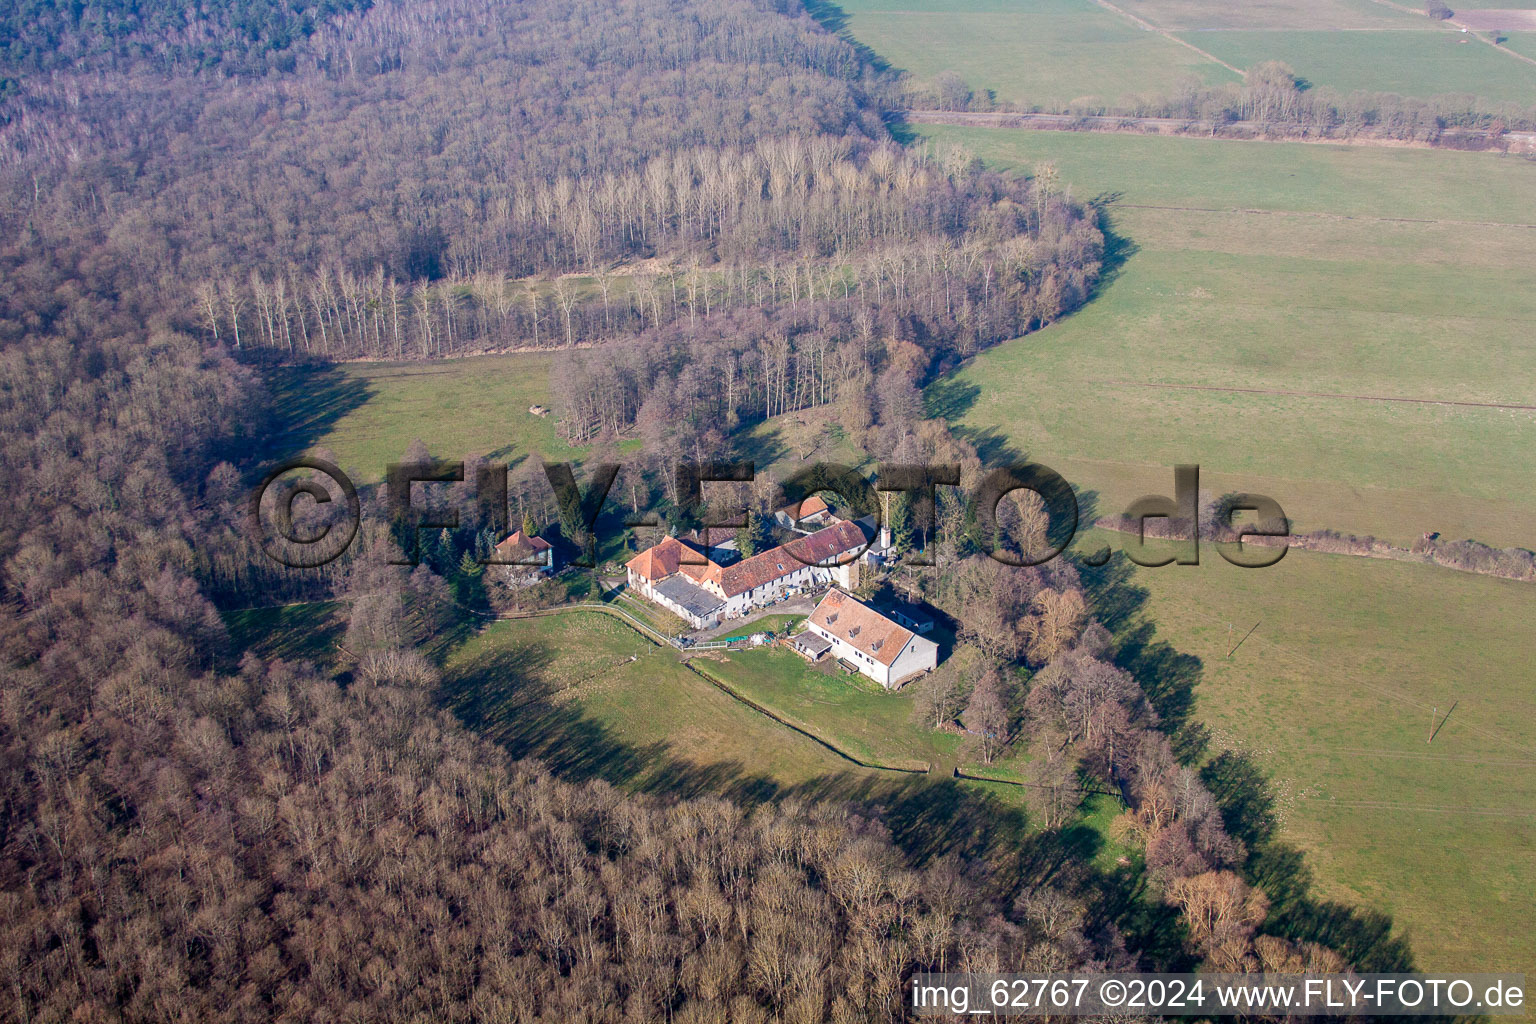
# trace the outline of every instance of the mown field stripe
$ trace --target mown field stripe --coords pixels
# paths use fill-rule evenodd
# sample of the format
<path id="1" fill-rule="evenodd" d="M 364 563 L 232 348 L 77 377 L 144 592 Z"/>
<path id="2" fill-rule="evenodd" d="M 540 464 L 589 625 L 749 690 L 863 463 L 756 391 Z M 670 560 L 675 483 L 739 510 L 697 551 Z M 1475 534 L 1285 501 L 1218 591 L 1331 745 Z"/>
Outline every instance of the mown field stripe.
<path id="1" fill-rule="evenodd" d="M 1536 405 L 1468 401 L 1318 392 L 1298 390 L 1230 387 L 1225 386 L 1106 380 L 1095 380 L 1082 382 L 1094 385 L 1249 394 L 1274 396 L 1305 397 L 1359 401 L 1424 405 L 1469 407 L 1508 410 L 1536 411 Z"/>

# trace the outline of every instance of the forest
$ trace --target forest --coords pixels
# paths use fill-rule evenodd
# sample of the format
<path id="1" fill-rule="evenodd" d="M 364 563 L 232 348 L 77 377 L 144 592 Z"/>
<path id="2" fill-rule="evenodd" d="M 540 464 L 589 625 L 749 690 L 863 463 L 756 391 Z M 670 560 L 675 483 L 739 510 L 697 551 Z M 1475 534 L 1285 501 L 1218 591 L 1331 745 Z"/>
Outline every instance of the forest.
<path id="1" fill-rule="evenodd" d="M 526 346 L 560 350 L 553 377 L 565 434 L 605 452 L 622 436 L 640 437 L 643 457 L 621 485 L 628 502 L 667 504 L 670 461 L 728 454 L 750 422 L 822 404 L 881 456 L 982 465 L 975 450 L 924 415 L 920 387 L 953 361 L 1066 315 L 1092 295 L 1104 256 L 1096 212 L 1050 184 L 985 173 L 965 154 L 903 151 L 883 127 L 879 76 L 791 0 L 647 0 L 625 5 L 427 1 L 423 3 L 228 6 L 7 10 L 0 132 L 0 447 L 3 451 L 0 626 L 0 1020 L 901 1020 L 901 979 L 919 970 L 1213 965 L 1334 967 L 1350 957 L 1302 915 L 1266 932 L 1270 902 L 1208 782 L 1180 762 L 1157 709 L 1090 619 L 1073 566 L 1013 573 L 978 554 L 976 524 L 946 504 L 934 530 L 950 571 L 926 584 L 996 666 L 977 681 L 934 679 L 925 708 L 997 721 L 995 737 L 1047 746 L 1041 821 L 1059 826 L 1082 776 L 1119 787 L 1129 808 L 1116 828 L 1146 851 L 1145 893 L 1158 927 L 1127 931 L 1132 913 L 1046 841 L 1036 865 L 1014 850 L 1005 870 L 960 834 L 921 846 L 874 801 L 732 802 L 708 795 L 639 795 L 518 763 L 439 708 L 432 647 L 475 582 L 476 523 L 413 570 L 396 564 L 400 532 L 371 493 L 359 554 L 306 576 L 278 571 L 243 530 L 241 514 L 266 441 L 287 424 L 262 372 L 274 361 L 437 357 Z M 218 615 L 224 603 L 345 598 L 347 659 L 336 671 L 242 651 Z M 563 518 L 531 465 L 513 483 L 515 515 Z M 1044 529 L 1026 504 L 1011 521 L 1027 535 Z"/>

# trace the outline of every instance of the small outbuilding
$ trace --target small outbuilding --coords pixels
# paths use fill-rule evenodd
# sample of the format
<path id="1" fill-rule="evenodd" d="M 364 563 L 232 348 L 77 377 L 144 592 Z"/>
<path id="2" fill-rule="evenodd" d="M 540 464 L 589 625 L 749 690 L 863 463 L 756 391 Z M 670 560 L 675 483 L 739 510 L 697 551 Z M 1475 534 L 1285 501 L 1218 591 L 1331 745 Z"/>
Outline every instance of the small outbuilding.
<path id="1" fill-rule="evenodd" d="M 815 662 L 821 659 L 832 647 L 831 642 L 815 633 L 808 630 L 789 639 L 786 644 L 793 650 L 809 661 Z"/>

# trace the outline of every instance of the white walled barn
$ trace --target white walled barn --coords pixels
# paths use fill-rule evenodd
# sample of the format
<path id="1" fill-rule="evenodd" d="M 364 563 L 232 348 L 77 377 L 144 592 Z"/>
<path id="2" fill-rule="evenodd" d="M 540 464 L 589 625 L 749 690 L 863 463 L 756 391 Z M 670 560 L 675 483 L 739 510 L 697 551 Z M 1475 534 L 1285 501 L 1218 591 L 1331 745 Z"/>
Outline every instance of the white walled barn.
<path id="1" fill-rule="evenodd" d="M 863 673 L 887 688 L 893 688 L 913 677 L 934 669 L 937 663 L 938 645 L 914 633 L 847 594 L 835 589 L 825 596 L 808 621 L 807 630 L 829 642 L 834 656 L 855 666 Z"/>

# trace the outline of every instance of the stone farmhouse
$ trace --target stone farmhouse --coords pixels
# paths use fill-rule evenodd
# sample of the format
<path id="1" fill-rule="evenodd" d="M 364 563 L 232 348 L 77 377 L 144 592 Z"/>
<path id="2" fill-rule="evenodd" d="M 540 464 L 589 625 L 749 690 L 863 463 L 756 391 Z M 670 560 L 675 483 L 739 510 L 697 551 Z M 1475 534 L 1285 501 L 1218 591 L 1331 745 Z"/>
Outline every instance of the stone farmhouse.
<path id="1" fill-rule="evenodd" d="M 697 629 L 713 627 L 785 598 L 832 583 L 848 588 L 858 586 L 860 561 L 871 541 L 859 523 L 838 520 L 823 529 L 726 566 L 713 562 L 700 549 L 669 536 L 626 563 L 629 590 L 671 610 Z"/>

